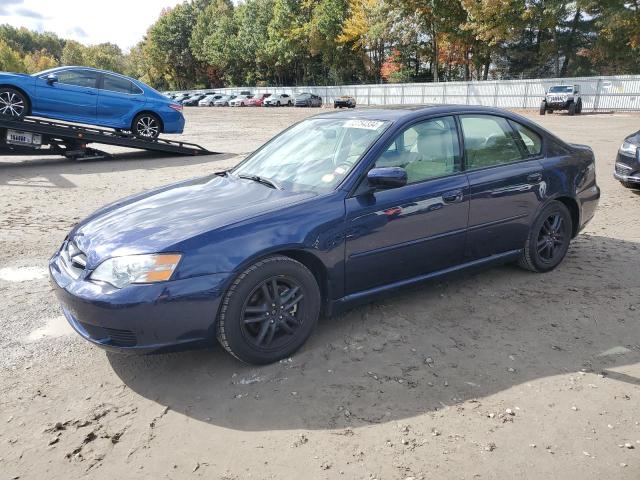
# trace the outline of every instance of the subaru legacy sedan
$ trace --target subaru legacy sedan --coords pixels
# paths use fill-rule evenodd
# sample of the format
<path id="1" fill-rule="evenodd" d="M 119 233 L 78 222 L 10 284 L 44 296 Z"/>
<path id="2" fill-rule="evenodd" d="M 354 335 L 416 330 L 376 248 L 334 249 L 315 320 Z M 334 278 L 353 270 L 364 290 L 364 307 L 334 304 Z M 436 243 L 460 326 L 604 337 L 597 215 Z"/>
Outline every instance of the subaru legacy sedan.
<path id="1" fill-rule="evenodd" d="M 467 268 L 514 262 L 533 272 L 548 272 L 561 264 L 572 240 L 593 216 L 601 193 L 596 183 L 593 151 L 588 146 L 569 144 L 521 116 L 497 109 L 468 106 L 434 106 L 415 108 L 343 111 L 311 117 L 283 131 L 232 169 L 158 188 L 105 206 L 77 224 L 50 260 L 50 274 L 65 316 L 76 331 L 88 341 L 107 349 L 144 352 L 212 345 L 216 338 L 230 354 L 247 363 L 264 364 L 289 356 L 304 344 L 322 314 L 330 315 L 384 293 Z"/>
<path id="2" fill-rule="evenodd" d="M 131 131 L 139 137 L 154 139 L 161 133 L 182 133 L 185 122 L 182 112 L 183 106 L 140 81 L 111 72 L 85 67 L 59 67 L 31 75 L 0 72 L 0 114 L 14 117 L 19 119 L 29 115 L 72 122 L 113 128 L 117 130 Z"/>

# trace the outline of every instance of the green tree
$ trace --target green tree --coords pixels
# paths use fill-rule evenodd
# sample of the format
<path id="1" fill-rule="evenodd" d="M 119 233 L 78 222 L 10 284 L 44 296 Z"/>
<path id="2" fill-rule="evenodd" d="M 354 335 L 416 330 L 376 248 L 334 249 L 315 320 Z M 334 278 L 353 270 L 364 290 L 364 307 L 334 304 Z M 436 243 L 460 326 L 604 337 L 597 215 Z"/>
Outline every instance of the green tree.
<path id="1" fill-rule="evenodd" d="M 87 47 L 76 41 L 70 40 L 66 42 L 66 43 L 63 49 L 61 57 L 61 64 L 67 66 L 81 66 L 85 64 L 85 60 Z"/>
<path id="2" fill-rule="evenodd" d="M 188 88 L 198 84 L 202 79 L 202 71 L 201 66 L 194 56 L 191 49 L 190 44 L 193 29 L 203 5 L 186 2 L 169 10 L 165 10 L 158 20 L 148 31 L 144 51 L 149 63 L 160 76 L 157 80 L 158 84 L 166 85 L 172 88 Z"/>
<path id="3" fill-rule="evenodd" d="M 21 57 L 19 53 L 10 46 L 4 39 L 0 38 L 0 71 L 19 72 L 25 72 L 25 67 Z"/>
<path id="4" fill-rule="evenodd" d="M 236 86 L 242 79 L 243 75 L 242 66 L 238 60 L 237 55 L 238 50 L 237 35 L 238 30 L 235 21 L 233 3 L 229 0 L 215 0 L 207 6 L 198 18 L 193 30 L 190 42 L 192 52 L 196 59 L 207 66 L 210 72 L 210 80 L 215 84 L 221 81 Z"/>
<path id="5" fill-rule="evenodd" d="M 43 49 L 32 53 L 29 53 L 25 56 L 23 61 L 25 69 L 27 73 L 35 73 L 55 67 L 59 65 L 57 60 L 48 54 L 47 50 Z"/>

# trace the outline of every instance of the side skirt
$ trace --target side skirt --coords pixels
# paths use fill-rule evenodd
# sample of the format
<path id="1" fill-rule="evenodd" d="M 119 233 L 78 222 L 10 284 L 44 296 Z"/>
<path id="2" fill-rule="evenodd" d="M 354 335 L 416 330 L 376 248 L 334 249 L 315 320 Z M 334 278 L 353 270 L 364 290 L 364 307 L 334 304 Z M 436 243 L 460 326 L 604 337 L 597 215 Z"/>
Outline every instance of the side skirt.
<path id="1" fill-rule="evenodd" d="M 477 268 L 508 263 L 518 259 L 522 252 L 522 249 L 517 249 L 481 259 L 475 260 L 451 267 L 433 272 L 369 289 L 351 294 L 334 301 L 328 306 L 326 314 L 329 316 L 337 314 L 355 306 L 370 302 L 380 295 L 386 293 L 408 286 L 439 278 L 448 275 Z"/>

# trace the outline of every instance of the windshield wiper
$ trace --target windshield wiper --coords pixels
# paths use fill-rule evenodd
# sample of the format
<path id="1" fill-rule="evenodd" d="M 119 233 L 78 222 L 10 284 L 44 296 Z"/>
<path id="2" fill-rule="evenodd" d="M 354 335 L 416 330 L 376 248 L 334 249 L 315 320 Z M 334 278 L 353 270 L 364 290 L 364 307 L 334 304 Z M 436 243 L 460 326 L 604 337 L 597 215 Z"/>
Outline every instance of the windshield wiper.
<path id="1" fill-rule="evenodd" d="M 239 174 L 238 177 L 244 179 L 246 179 L 261 183 L 274 189 L 283 190 L 277 183 L 272 180 L 257 175 L 245 174 Z"/>

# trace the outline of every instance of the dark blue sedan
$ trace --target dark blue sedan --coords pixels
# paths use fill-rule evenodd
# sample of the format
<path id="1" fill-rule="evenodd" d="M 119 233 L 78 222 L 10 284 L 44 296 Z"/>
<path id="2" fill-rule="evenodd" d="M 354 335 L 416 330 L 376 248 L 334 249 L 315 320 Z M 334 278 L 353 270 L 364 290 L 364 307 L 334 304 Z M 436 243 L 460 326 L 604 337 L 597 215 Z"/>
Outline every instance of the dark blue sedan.
<path id="1" fill-rule="evenodd" d="M 114 128 L 118 130 L 131 131 L 139 137 L 154 139 L 161 133 L 182 133 L 185 122 L 182 112 L 182 105 L 174 102 L 140 81 L 111 72 L 84 67 L 59 67 L 31 75 L 0 72 L 0 114 L 20 118 L 29 115 L 66 121 Z"/>
<path id="2" fill-rule="evenodd" d="M 294 353 L 310 335 L 321 313 L 329 315 L 386 292 L 467 268 L 514 261 L 534 273 L 551 271 L 564 259 L 570 242 L 593 216 L 600 196 L 592 150 L 587 146 L 568 144 L 523 117 L 502 110 L 468 106 L 436 106 L 417 108 L 366 110 L 324 114 L 302 121 L 276 136 L 232 170 L 159 188 L 106 206 L 75 226 L 50 262 L 50 273 L 65 315 L 75 330 L 86 339 L 108 349 L 146 352 L 212 344 L 216 338 L 234 356 L 249 363 L 270 363 Z"/>

